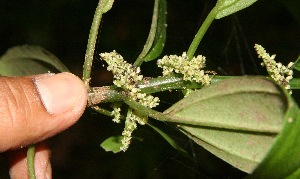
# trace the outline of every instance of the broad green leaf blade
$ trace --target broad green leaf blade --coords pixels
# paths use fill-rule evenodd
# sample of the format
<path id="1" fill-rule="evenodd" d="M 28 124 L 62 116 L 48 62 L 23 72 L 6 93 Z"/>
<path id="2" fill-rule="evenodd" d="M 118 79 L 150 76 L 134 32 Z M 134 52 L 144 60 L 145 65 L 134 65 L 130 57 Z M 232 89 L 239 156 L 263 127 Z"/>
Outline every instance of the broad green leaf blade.
<path id="1" fill-rule="evenodd" d="M 242 77 L 225 80 L 219 83 L 212 84 L 194 92 L 185 98 L 175 104 L 163 113 L 172 120 L 167 122 L 174 122 L 183 124 L 221 128 L 238 130 L 259 132 L 278 133 L 282 129 L 284 122 L 284 115 L 287 108 L 287 101 L 282 91 L 274 82 L 262 77 Z"/>
<path id="2" fill-rule="evenodd" d="M 147 40 L 141 53 L 138 57 L 134 65 L 139 66 L 141 65 L 144 60 L 148 61 L 152 60 L 158 56 L 159 56 L 163 49 L 166 36 L 166 0 L 155 0 L 154 8 L 153 12 L 152 21 L 149 34 Z"/>
<path id="3" fill-rule="evenodd" d="M 183 132 L 197 143 L 218 157 L 227 162 L 233 166 L 245 172 L 250 173 L 254 170 L 257 165 L 261 162 L 272 145 L 273 144 L 275 135 L 273 134 L 257 133 L 253 133 L 242 131 L 231 130 L 225 129 L 204 127 L 200 127 L 184 125 L 180 125 L 179 127 Z"/>
<path id="4" fill-rule="evenodd" d="M 218 12 L 215 18 L 218 19 L 225 17 L 234 13 L 250 6 L 258 0 L 218 0 L 217 4 L 218 8 Z"/>
<path id="5" fill-rule="evenodd" d="M 242 170 L 249 173 L 254 172 L 249 178 L 298 178 L 300 173 L 300 129 L 300 112 L 298 107 L 293 101 L 287 92 L 273 82 L 265 78 L 257 77 L 240 77 L 242 78 L 226 80 L 217 84 L 208 86 L 191 94 L 191 95 L 177 103 L 166 111 L 169 121 L 177 122 L 179 127 L 183 132 L 197 143 L 225 161 Z M 236 126 L 229 127 L 228 123 L 224 123 L 221 121 L 236 121 Z M 214 121 L 209 125 L 203 123 L 204 119 L 200 118 L 205 115 L 207 121 Z M 241 106 L 246 106 L 253 115 L 249 115 Z M 202 122 L 198 124 L 196 118 L 192 119 L 196 113 L 202 115 L 196 115 Z M 254 104 L 263 110 L 257 111 Z M 265 124 L 270 125 L 270 129 L 267 129 Z M 216 120 L 215 116 L 224 118 Z M 239 117 L 238 119 L 231 119 L 231 117 Z M 207 116 L 206 113 L 216 114 Z M 220 106 L 218 103 L 227 104 Z M 252 100 L 247 99 L 250 95 Z M 269 100 L 273 98 L 277 100 Z M 221 115 L 217 115 L 221 111 Z M 275 117 L 272 113 L 276 113 Z M 248 125 L 252 123 L 256 125 Z M 177 118 L 179 113 L 180 118 Z M 252 127 L 257 126 L 257 129 Z"/>
<path id="6" fill-rule="evenodd" d="M 36 46 L 22 45 L 24 46 L 20 46 L 14 47 L 8 50 L 0 59 L 0 75 L 5 76 L 25 76 L 50 72 L 59 72 L 68 71 L 64 64 L 56 57 L 52 54 L 46 50 L 40 47 Z"/>
<path id="7" fill-rule="evenodd" d="M 121 151 L 122 144 L 121 139 L 122 141 L 123 136 L 112 136 L 108 138 L 99 145 L 104 149 L 104 150 L 108 152 L 110 151 L 114 153 L 117 153 Z"/>
<path id="8" fill-rule="evenodd" d="M 192 158 L 191 157 L 187 151 L 182 148 L 170 137 L 164 132 L 158 128 L 148 123 L 146 124 L 148 125 L 163 137 L 170 145 L 180 153 L 186 157 L 188 158 Z"/>
<path id="9" fill-rule="evenodd" d="M 266 157 L 258 167 L 249 178 L 300 178 L 300 129 L 300 112 L 298 106 L 291 99 L 289 102 L 289 109 L 285 117 L 285 125 L 283 129 L 277 137 L 276 141 L 269 152 Z"/>

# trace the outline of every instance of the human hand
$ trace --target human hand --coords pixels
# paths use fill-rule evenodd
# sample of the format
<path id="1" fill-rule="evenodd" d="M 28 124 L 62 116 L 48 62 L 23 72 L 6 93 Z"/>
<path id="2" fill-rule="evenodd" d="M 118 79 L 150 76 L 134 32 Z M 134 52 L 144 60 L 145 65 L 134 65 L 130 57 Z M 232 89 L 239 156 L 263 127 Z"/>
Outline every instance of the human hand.
<path id="1" fill-rule="evenodd" d="M 0 77 L 0 152 L 8 151 L 9 158 L 10 174 L 11 178 L 26 178 L 27 174 L 26 152 L 26 145 L 38 143 L 36 147 L 35 164 L 36 176 L 38 179 L 45 178 L 51 178 L 51 167 L 49 159 L 50 153 L 46 145 L 40 142 L 66 129 L 75 123 L 81 116 L 86 106 L 87 98 L 87 92 L 83 83 L 79 78 L 69 73 L 47 74 L 25 77 Z"/>

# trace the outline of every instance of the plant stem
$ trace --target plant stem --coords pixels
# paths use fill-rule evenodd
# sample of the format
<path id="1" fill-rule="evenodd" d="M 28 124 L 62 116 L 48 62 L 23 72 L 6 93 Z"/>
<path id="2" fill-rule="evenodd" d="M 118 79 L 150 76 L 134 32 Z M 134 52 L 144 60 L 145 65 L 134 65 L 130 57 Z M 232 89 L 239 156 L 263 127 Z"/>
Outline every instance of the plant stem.
<path id="1" fill-rule="evenodd" d="M 93 106 L 96 104 L 107 102 L 111 102 L 122 101 L 124 95 L 119 91 L 115 89 L 114 90 L 114 86 L 108 87 L 110 86 L 104 86 L 102 87 L 93 87 L 90 89 L 89 96 L 89 106 Z"/>
<path id="2" fill-rule="evenodd" d="M 35 172 L 34 160 L 35 156 L 35 145 L 29 145 L 27 151 L 27 162 L 28 174 L 30 179 L 36 179 Z"/>
<path id="3" fill-rule="evenodd" d="M 117 90 L 112 87 L 110 88 L 106 87 L 95 87 L 91 89 L 92 92 L 94 88 L 103 92 L 102 96 L 102 100 L 96 103 L 92 104 L 92 109 L 99 113 L 103 114 L 107 116 L 112 116 L 110 111 L 99 107 L 94 105 L 101 103 L 110 102 L 123 101 L 127 104 L 132 108 L 139 111 L 142 114 L 153 118 L 162 121 L 170 121 L 177 122 L 173 120 L 175 119 L 170 119 L 167 115 L 144 106 L 137 102 L 127 97 L 125 93 Z M 159 77 L 142 83 L 138 86 L 141 90 L 142 93 L 146 93 L 148 94 L 163 91 L 174 89 L 184 89 L 188 88 L 191 89 L 200 88 L 204 86 L 194 82 L 189 82 L 185 81 L 180 77 L 175 75 L 171 77 Z M 224 80 L 234 78 L 239 78 L 242 76 L 215 76 L 211 83 L 217 83 Z M 290 81 L 291 89 L 300 89 L 300 78 L 295 78 Z M 123 115 L 122 118 L 126 118 Z M 99 89 L 103 88 L 103 90 Z"/>
<path id="4" fill-rule="evenodd" d="M 141 90 L 141 93 L 149 94 L 170 90 L 171 90 L 194 89 L 203 87 L 203 85 L 199 83 L 188 81 L 183 80 L 183 78 L 179 75 L 175 75 L 171 76 L 159 77 L 156 78 L 145 81 L 145 79 L 143 82 L 139 83 L 137 87 Z M 90 88 L 89 97 L 89 106 L 94 106 L 97 104 L 101 103 L 112 102 L 123 101 L 124 97 L 126 96 L 122 89 L 116 88 L 114 87 L 116 86 L 105 86 L 101 87 L 92 87 Z M 234 78 L 233 76 L 215 76 L 212 81 L 212 83 L 215 83 L 221 81 L 225 79 Z"/>
<path id="5" fill-rule="evenodd" d="M 149 94 L 164 91 L 170 90 L 185 89 L 194 89 L 203 87 L 204 86 L 200 83 L 188 81 L 183 80 L 182 76 L 174 74 L 175 75 L 169 76 L 159 77 L 152 79 L 148 81 L 143 81 L 142 83 L 138 84 L 138 88 L 142 90 L 140 91 L 143 93 Z M 214 76 L 211 83 L 215 83 L 223 80 L 233 78 L 237 76 Z"/>
<path id="6" fill-rule="evenodd" d="M 141 91 L 141 93 L 151 94 L 153 93 L 165 91 L 170 90 L 174 90 L 193 89 L 202 88 L 203 86 L 202 84 L 194 82 L 188 81 L 184 81 L 182 77 L 179 75 L 175 75 L 171 76 L 159 77 L 145 81 L 144 81 L 138 84 L 138 87 Z M 90 106 L 93 106 L 100 103 L 111 102 L 122 101 L 126 95 L 121 91 L 120 91 L 113 86 L 111 87 L 103 86 L 105 87 L 95 87 L 91 88 L 89 95 L 90 99 L 89 102 L 91 103 Z M 242 76 L 214 76 L 214 77 L 211 82 L 212 84 L 217 83 L 224 80 L 234 78 L 239 78 Z M 289 83 L 292 90 L 295 89 L 300 89 L 300 78 L 293 78 Z"/>
<path id="7" fill-rule="evenodd" d="M 91 68 L 92 66 L 94 53 L 97 37 L 100 24 L 103 12 L 102 11 L 102 7 L 101 0 L 99 0 L 99 2 L 95 12 L 93 20 L 90 31 L 87 47 L 86 51 L 85 58 L 83 73 L 83 80 L 87 88 L 88 90 L 89 88 L 89 84 L 91 72 Z"/>
<path id="8" fill-rule="evenodd" d="M 203 87 L 203 85 L 199 83 L 188 81 L 184 81 L 182 77 L 179 75 L 172 75 L 174 76 L 169 76 L 159 77 L 152 79 L 148 81 L 143 81 L 142 83 L 138 84 L 138 88 L 142 90 L 140 91 L 143 93 L 149 94 L 163 91 L 172 90 L 192 89 L 201 88 Z M 242 76 L 221 76 L 215 75 L 217 76 L 214 76 L 211 82 L 211 84 L 212 84 L 228 79 L 236 78 L 240 78 Z M 293 78 L 289 83 L 291 89 L 300 89 L 300 78 Z"/>
<path id="9" fill-rule="evenodd" d="M 167 117 L 167 116 L 160 112 L 154 110 L 145 106 L 144 106 L 141 104 L 127 97 L 125 97 L 124 100 L 125 103 L 129 105 L 129 106 L 135 110 L 139 111 L 140 114 L 151 117 L 157 120 L 162 121 L 169 121 L 173 120 Z"/>
<path id="10" fill-rule="evenodd" d="M 188 50 L 187 55 L 189 59 L 192 59 L 193 55 L 194 57 L 195 52 L 199 45 L 204 35 L 211 24 L 215 18 L 217 14 L 218 10 L 218 6 L 216 5 L 210 12 L 201 26 L 194 38 Z"/>
<path id="11" fill-rule="evenodd" d="M 101 108 L 98 106 L 93 106 L 92 109 L 99 113 L 110 117 L 114 117 L 111 112 L 112 111 L 110 111 L 106 109 Z M 122 115 L 121 114 L 120 119 L 125 120 L 126 116 Z"/>
<path id="12" fill-rule="evenodd" d="M 89 95 L 91 99 L 90 102 L 91 102 L 90 106 L 97 112 L 103 114 L 107 116 L 112 116 L 110 110 L 103 109 L 96 105 L 100 103 L 112 102 L 123 101 L 127 104 L 134 109 L 140 111 L 144 115 L 163 121 L 169 121 L 168 117 L 162 113 L 159 112 L 144 106 L 135 101 L 128 98 L 124 92 L 118 90 L 117 88 L 104 86 L 105 87 L 95 87 L 91 88 Z M 199 83 L 187 81 L 184 81 L 183 78 L 178 75 L 174 75 L 172 76 L 155 78 L 147 81 L 143 81 L 142 83 L 138 84 L 138 88 L 142 91 L 140 92 L 143 93 L 149 94 L 163 91 L 172 90 L 177 90 L 202 88 L 204 86 Z M 211 82 L 212 84 L 217 83 L 224 80 L 234 78 L 239 78 L 242 76 L 214 76 Z M 289 82 L 291 89 L 300 89 L 300 78 L 294 78 Z"/>

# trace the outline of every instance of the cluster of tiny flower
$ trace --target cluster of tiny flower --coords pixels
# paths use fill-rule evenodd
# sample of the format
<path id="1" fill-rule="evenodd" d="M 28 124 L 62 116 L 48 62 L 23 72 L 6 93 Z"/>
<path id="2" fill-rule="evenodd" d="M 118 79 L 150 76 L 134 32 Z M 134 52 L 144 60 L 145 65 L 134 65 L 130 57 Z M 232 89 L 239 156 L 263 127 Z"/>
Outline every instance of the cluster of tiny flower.
<path id="1" fill-rule="evenodd" d="M 271 57 L 261 45 L 255 44 L 255 46 L 254 47 L 257 52 L 258 56 L 258 58 L 260 58 L 264 61 L 260 64 L 263 66 L 265 66 L 271 78 L 279 84 L 285 87 L 289 92 L 291 95 L 292 91 L 291 92 L 289 82 L 293 77 L 293 72 L 291 69 L 294 64 L 295 63 L 291 62 L 286 66 L 282 65 L 282 63 L 276 63 L 275 59 L 276 55 L 272 55 Z"/>
<path id="2" fill-rule="evenodd" d="M 167 56 L 165 56 L 157 61 L 157 65 L 163 69 L 163 76 L 169 75 L 169 74 L 173 72 L 183 74 L 183 80 L 188 81 L 195 81 L 204 85 L 206 85 L 210 84 L 212 77 L 211 77 L 207 74 L 205 74 L 205 70 L 200 70 L 205 67 L 205 62 L 206 60 L 204 56 L 199 55 L 196 57 L 191 58 L 193 59 L 188 59 L 186 52 L 183 52 L 182 56 L 173 55 Z"/>
<path id="3" fill-rule="evenodd" d="M 140 103 L 145 106 L 152 108 L 158 105 L 159 103 L 159 98 L 151 96 L 152 95 L 141 93 L 139 88 L 135 87 L 138 82 L 143 80 L 143 75 L 140 75 L 140 69 L 139 67 L 135 67 L 132 65 L 126 62 L 121 55 L 120 55 L 115 51 L 114 51 L 110 53 L 101 53 L 100 56 L 106 61 L 108 65 L 107 70 L 112 72 L 114 76 L 114 78 L 113 83 L 117 86 L 123 88 L 129 95 L 132 99 Z"/>
<path id="4" fill-rule="evenodd" d="M 159 98 L 153 96 L 148 94 L 141 93 L 139 88 L 135 87 L 138 82 L 143 80 L 143 76 L 140 73 L 140 68 L 132 65 L 126 62 L 121 55 L 114 51 L 110 53 L 100 53 L 101 58 L 105 60 L 108 65 L 107 70 L 112 72 L 114 77 L 113 83 L 117 86 L 123 88 L 124 90 L 129 96 L 132 99 L 147 107 L 152 108 L 159 104 Z M 125 151 L 128 147 L 130 143 L 132 131 L 136 128 L 136 123 L 145 124 L 145 117 L 134 113 L 131 108 L 127 111 L 127 116 L 125 122 L 125 126 L 124 130 L 122 134 L 123 135 L 122 144 L 121 150 Z M 120 107 L 113 107 L 112 115 L 114 115 L 113 122 L 120 122 Z"/>
<path id="5" fill-rule="evenodd" d="M 122 133 L 123 138 L 121 142 L 122 142 L 122 145 L 120 149 L 123 151 L 126 151 L 128 148 L 130 144 L 131 140 L 132 133 L 137 127 L 137 123 L 141 124 L 139 125 L 144 125 L 146 120 L 147 120 L 147 117 L 144 117 L 134 113 L 137 112 L 132 110 L 134 109 L 130 108 L 129 108 L 127 112 L 126 120 L 125 121 L 125 125 L 124 129 Z"/>
<path id="6" fill-rule="evenodd" d="M 116 106 L 113 106 L 113 112 L 112 110 L 111 115 L 115 116 L 114 117 L 112 121 L 116 123 L 120 123 L 122 121 L 120 119 L 121 115 L 120 110 L 121 112 L 121 108 Z"/>
<path id="7" fill-rule="evenodd" d="M 106 61 L 108 65 L 107 70 L 112 72 L 114 76 L 114 80 L 113 83 L 117 86 L 129 91 L 136 90 L 135 88 L 135 84 L 137 81 L 141 81 L 143 78 L 143 76 L 138 74 L 140 73 L 140 67 L 134 67 L 130 64 L 125 61 L 122 56 L 115 51 L 114 51 L 110 53 L 101 53 L 100 56 Z"/>

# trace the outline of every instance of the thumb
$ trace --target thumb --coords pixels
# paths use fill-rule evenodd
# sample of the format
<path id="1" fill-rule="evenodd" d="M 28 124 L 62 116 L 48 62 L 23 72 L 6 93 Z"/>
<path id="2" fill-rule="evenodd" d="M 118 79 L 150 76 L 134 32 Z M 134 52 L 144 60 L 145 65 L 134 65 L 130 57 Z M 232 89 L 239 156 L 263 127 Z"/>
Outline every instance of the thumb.
<path id="1" fill-rule="evenodd" d="M 68 73 L 62 73 L 54 75 L 49 73 L 41 75 L 26 77 L 0 77 L 0 152 L 7 151 L 5 150 L 20 148 L 29 144 L 38 142 L 54 135 L 68 128 L 78 120 L 82 114 L 85 108 L 87 100 L 87 92 L 83 83 L 79 78 L 72 74 Z"/>

